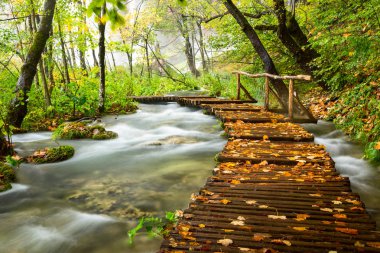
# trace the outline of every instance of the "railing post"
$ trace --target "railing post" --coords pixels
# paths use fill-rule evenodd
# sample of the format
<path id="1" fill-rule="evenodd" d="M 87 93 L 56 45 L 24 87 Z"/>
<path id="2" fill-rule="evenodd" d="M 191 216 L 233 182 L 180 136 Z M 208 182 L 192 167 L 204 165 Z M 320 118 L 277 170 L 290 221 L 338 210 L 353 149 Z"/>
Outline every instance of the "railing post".
<path id="1" fill-rule="evenodd" d="M 289 97 L 288 104 L 289 102 L 288 109 L 288 115 L 290 120 L 293 121 L 293 104 L 294 96 L 293 98 L 294 90 L 294 81 L 295 80 L 291 79 L 289 81 Z"/>
<path id="2" fill-rule="evenodd" d="M 240 92 L 241 86 L 240 75 L 241 74 L 237 73 L 237 98 L 235 99 L 240 100 Z"/>
<path id="3" fill-rule="evenodd" d="M 264 108 L 265 110 L 269 110 L 269 94 L 270 90 L 269 85 L 269 77 L 265 77 L 265 93 Z"/>

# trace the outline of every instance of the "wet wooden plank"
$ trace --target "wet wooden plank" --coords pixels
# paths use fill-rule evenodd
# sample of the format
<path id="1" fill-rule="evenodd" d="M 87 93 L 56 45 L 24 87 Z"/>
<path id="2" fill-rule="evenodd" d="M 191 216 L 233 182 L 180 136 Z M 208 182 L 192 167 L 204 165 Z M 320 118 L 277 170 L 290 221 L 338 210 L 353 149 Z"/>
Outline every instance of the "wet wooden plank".
<path id="1" fill-rule="evenodd" d="M 287 120 L 281 115 L 261 111 L 239 110 L 245 104 L 210 104 L 192 101 L 192 107 L 201 103 L 203 108 L 213 112 L 225 122 L 225 128 L 230 138 L 223 150 L 218 156 L 219 163 L 198 194 L 193 194 L 189 206 L 184 212 L 177 225 L 162 243 L 160 252 L 256 252 L 380 252 L 380 234 L 376 231 L 376 225 L 365 210 L 365 206 L 358 195 L 352 192 L 348 178 L 341 176 L 336 170 L 332 159 L 323 146 L 311 143 L 313 136 L 298 125 L 279 122 Z"/>
<path id="2" fill-rule="evenodd" d="M 225 129 L 229 137 L 233 138 L 250 139 L 260 140 L 261 139 L 267 139 L 273 141 L 301 141 L 308 142 L 314 140 L 314 136 L 305 130 L 304 128 L 297 124 L 286 122 L 288 123 L 246 123 L 242 121 L 238 121 L 234 122 L 228 122 L 224 123 Z"/>
<path id="3" fill-rule="evenodd" d="M 201 108 L 204 109 L 210 113 L 214 113 L 217 111 L 254 111 L 252 112 L 258 111 L 262 111 L 264 110 L 262 106 L 259 106 L 247 103 L 248 104 L 238 104 L 224 103 L 222 104 L 201 104 Z"/>
<path id="4" fill-rule="evenodd" d="M 289 121 L 283 115 L 266 111 L 255 112 L 247 111 L 216 111 L 215 114 L 222 122 L 231 122 L 241 121 L 251 123 L 261 123 L 270 122 L 268 123 L 284 122 Z"/>

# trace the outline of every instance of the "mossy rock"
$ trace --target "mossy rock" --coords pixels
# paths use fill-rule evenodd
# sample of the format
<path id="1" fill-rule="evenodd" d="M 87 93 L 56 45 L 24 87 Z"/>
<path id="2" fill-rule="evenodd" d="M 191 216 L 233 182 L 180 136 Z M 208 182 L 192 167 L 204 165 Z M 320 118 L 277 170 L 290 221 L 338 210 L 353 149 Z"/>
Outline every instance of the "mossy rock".
<path id="1" fill-rule="evenodd" d="M 101 132 L 94 134 L 93 133 L 92 139 L 97 140 L 99 140 L 114 139 L 118 137 L 118 134 L 114 132 L 110 131 L 103 131 L 105 132 Z"/>
<path id="2" fill-rule="evenodd" d="M 16 174 L 14 169 L 10 166 L 6 164 L 2 163 L 0 163 L 0 192 L 8 190 L 12 188 L 11 183 L 12 182 L 16 180 Z"/>
<path id="3" fill-rule="evenodd" d="M 88 126 L 82 122 L 71 122 L 69 123 L 64 123 L 61 125 L 54 131 L 53 136 L 54 139 L 86 139 L 84 138 L 98 140 L 112 139 L 117 138 L 118 134 L 111 131 L 107 131 L 103 126 L 99 125 Z"/>
<path id="4" fill-rule="evenodd" d="M 53 135 L 54 138 L 65 139 L 80 139 L 89 138 L 91 137 L 91 133 L 88 127 L 85 123 L 81 122 L 67 122 L 69 123 L 64 123 L 59 126 L 58 127 L 54 132 Z"/>
<path id="5" fill-rule="evenodd" d="M 46 148 L 43 150 L 39 150 L 37 151 L 32 155 L 27 158 L 28 162 L 33 163 L 39 164 L 46 163 L 51 163 L 63 161 L 70 159 L 74 155 L 75 151 L 73 147 L 71 146 L 60 146 L 58 147 L 50 148 Z"/>

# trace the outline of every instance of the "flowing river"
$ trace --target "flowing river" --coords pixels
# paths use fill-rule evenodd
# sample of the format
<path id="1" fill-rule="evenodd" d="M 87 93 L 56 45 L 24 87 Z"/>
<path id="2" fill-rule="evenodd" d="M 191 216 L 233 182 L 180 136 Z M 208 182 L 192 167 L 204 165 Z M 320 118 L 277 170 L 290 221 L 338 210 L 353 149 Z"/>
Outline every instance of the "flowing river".
<path id="1" fill-rule="evenodd" d="M 179 106 L 175 103 L 155 105 L 142 105 L 136 114 L 121 116 L 106 116 L 102 120 L 108 130 L 116 131 L 119 135 L 118 139 L 103 141 L 81 140 L 58 142 L 75 146 L 76 155 L 68 161 L 53 164 L 37 165 L 22 164 L 18 172 L 18 182 L 14 184 L 12 190 L 0 194 L 0 253 L 81 253 L 85 252 L 100 253 L 133 253 L 142 253 L 157 252 L 161 239 L 151 239 L 143 235 L 137 237 L 133 246 L 127 244 L 127 231 L 135 225 L 138 217 L 145 215 L 162 215 L 166 211 L 186 208 L 192 192 L 197 192 L 210 174 L 215 163 L 213 158 L 223 147 L 226 140 L 220 136 L 222 130 L 214 117 L 205 115 L 201 111 Z M 374 218 L 380 222 L 380 174 L 379 167 L 375 167 L 361 159 L 362 151 L 360 146 L 348 142 L 343 134 L 335 129 L 331 123 L 319 122 L 319 125 L 307 124 L 303 125 L 316 135 L 316 142 L 325 145 L 335 160 L 337 169 L 343 174 L 350 177 L 353 189 L 360 194 Z M 35 149 L 58 145 L 51 138 L 51 132 L 17 134 L 13 138 L 17 151 L 22 155 L 31 154 Z"/>

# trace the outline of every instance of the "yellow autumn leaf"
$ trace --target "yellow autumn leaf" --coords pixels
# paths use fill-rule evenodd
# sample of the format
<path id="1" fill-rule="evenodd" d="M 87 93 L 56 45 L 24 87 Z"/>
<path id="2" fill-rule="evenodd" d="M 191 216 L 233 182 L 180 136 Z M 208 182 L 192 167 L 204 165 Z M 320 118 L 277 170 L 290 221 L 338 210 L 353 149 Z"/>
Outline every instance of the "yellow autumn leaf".
<path id="1" fill-rule="evenodd" d="M 201 228 L 205 228 L 207 226 L 204 224 L 199 224 L 198 226 Z"/>
<path id="2" fill-rule="evenodd" d="M 230 183 L 236 185 L 242 183 L 238 180 L 233 179 L 233 181 L 232 179 Z"/>
<path id="3" fill-rule="evenodd" d="M 310 217 L 310 215 L 306 214 L 296 214 L 297 217 L 294 219 L 298 221 L 303 221 Z"/>
<path id="4" fill-rule="evenodd" d="M 345 214 L 334 214 L 333 217 L 342 219 L 346 219 L 347 217 L 347 215 Z"/>
<path id="5" fill-rule="evenodd" d="M 231 202 L 231 201 L 227 199 L 223 199 L 219 201 L 224 204 L 225 205 L 226 205 Z"/>
<path id="6" fill-rule="evenodd" d="M 304 231 L 308 229 L 307 227 L 291 227 L 295 230 L 300 231 Z"/>

